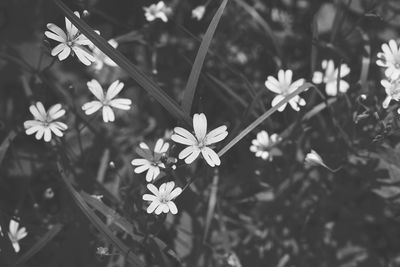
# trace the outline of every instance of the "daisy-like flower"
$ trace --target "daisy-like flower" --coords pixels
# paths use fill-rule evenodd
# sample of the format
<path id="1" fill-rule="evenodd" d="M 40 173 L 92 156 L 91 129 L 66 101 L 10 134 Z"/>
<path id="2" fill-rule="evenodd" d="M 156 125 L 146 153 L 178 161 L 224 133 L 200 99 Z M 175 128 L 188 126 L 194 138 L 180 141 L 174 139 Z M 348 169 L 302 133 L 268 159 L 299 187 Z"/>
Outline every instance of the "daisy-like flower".
<path id="1" fill-rule="evenodd" d="M 386 68 L 385 73 L 386 77 L 392 79 L 396 79 L 400 77 L 400 50 L 398 46 L 396 41 L 392 39 L 387 43 L 382 44 L 381 49 L 382 47 L 382 51 L 377 54 L 378 59 L 376 62 L 377 65 Z"/>
<path id="2" fill-rule="evenodd" d="M 305 83 L 305 79 L 298 79 L 292 83 L 293 72 L 290 70 L 279 70 L 278 75 L 278 79 L 272 76 L 268 77 L 266 83 L 265 81 L 265 86 L 271 91 L 278 94 L 272 101 L 271 105 L 274 107 L 276 105 L 283 99 L 288 95 L 297 89 Z M 304 99 L 297 95 L 292 98 L 288 102 L 292 108 L 296 111 L 300 110 L 299 106 L 304 106 L 306 103 Z M 286 103 L 277 110 L 281 112 L 286 108 L 287 104 Z"/>
<path id="3" fill-rule="evenodd" d="M 102 69 L 104 65 L 106 65 L 110 67 L 117 67 L 118 65 L 113 61 L 99 49 L 94 45 L 92 43 L 90 46 L 91 50 L 92 48 L 92 53 L 95 59 L 95 60 L 92 66 L 97 71 Z M 114 39 L 110 39 L 108 42 L 113 48 L 117 48 L 118 46 L 118 41 L 117 43 Z"/>
<path id="4" fill-rule="evenodd" d="M 90 40 L 79 32 L 77 28 L 65 17 L 66 32 L 56 25 L 52 23 L 48 23 L 47 28 L 51 31 L 45 31 L 45 35 L 49 38 L 61 43 L 52 49 L 51 53 L 52 57 L 58 55 L 59 60 L 61 61 L 67 58 L 71 53 L 76 55 L 80 61 L 84 64 L 88 66 L 96 60 L 84 47 L 92 44 Z M 78 17 L 81 17 L 77 11 L 73 13 Z"/>
<path id="5" fill-rule="evenodd" d="M 16 221 L 12 219 L 10 222 L 8 236 L 11 242 L 16 253 L 17 253 L 21 250 L 20 249 L 19 241 L 27 236 L 27 232 L 25 227 L 23 227 L 19 229 L 19 222 Z"/>
<path id="6" fill-rule="evenodd" d="M 252 144 L 250 147 L 250 151 L 254 153 L 256 157 L 259 157 L 265 160 L 270 159 L 268 160 L 272 161 L 273 157 L 282 155 L 282 153 L 280 149 L 276 147 L 276 144 L 281 141 L 281 139 L 277 134 L 273 134 L 269 137 L 268 133 L 264 130 L 260 132 L 257 135 L 256 139 L 252 140 Z"/>
<path id="7" fill-rule="evenodd" d="M 332 96 L 336 96 L 338 93 L 338 83 L 337 85 L 338 79 L 339 69 L 334 67 L 334 60 L 322 60 L 322 69 L 325 70 L 325 73 L 318 71 L 314 72 L 313 77 L 313 82 L 316 84 L 325 83 L 326 87 L 325 88 L 327 95 Z M 340 93 L 346 93 L 350 86 L 347 81 L 341 80 L 350 73 L 350 69 L 347 64 L 341 64 L 340 70 L 339 89 Z"/>
<path id="8" fill-rule="evenodd" d="M 36 104 L 30 106 L 30 111 L 34 118 L 33 120 L 29 120 L 24 122 L 24 126 L 26 134 L 29 135 L 36 133 L 35 137 L 38 141 L 44 137 L 44 141 L 49 142 L 52 137 L 52 133 L 59 137 L 63 136 L 63 132 L 69 127 L 63 123 L 56 120 L 63 116 L 65 114 L 65 110 L 62 108 L 61 104 L 56 104 L 50 107 L 47 112 L 41 102 L 37 102 Z"/>
<path id="9" fill-rule="evenodd" d="M 139 148 L 136 150 L 139 155 L 143 157 L 143 158 L 134 159 L 130 162 L 133 166 L 137 166 L 134 171 L 137 173 L 142 173 L 147 171 L 146 178 L 146 182 L 151 182 L 155 180 L 160 173 L 160 168 L 165 168 L 165 164 L 161 161 L 161 157 L 162 158 L 169 148 L 169 143 L 164 142 L 164 140 L 160 138 L 157 141 L 154 148 L 154 151 L 152 152 L 147 144 L 143 143 L 144 142 L 140 143 Z"/>
<path id="10" fill-rule="evenodd" d="M 192 18 L 193 18 L 199 21 L 203 18 L 204 14 L 206 9 L 205 6 L 197 6 L 196 8 L 192 10 Z"/>
<path id="11" fill-rule="evenodd" d="M 381 82 L 382 85 L 385 89 L 385 91 L 387 95 L 385 99 L 382 104 L 383 108 L 387 109 L 389 105 L 391 100 L 399 101 L 400 99 L 400 79 L 392 80 L 383 79 Z M 400 114 L 400 109 L 398 109 L 398 113 Z"/>
<path id="12" fill-rule="evenodd" d="M 151 201 L 151 204 L 148 206 L 147 211 L 149 214 L 154 212 L 158 215 L 162 213 L 166 213 L 170 212 L 173 214 L 177 214 L 178 210 L 173 200 L 182 193 L 182 189 L 179 187 L 175 187 L 175 183 L 171 181 L 171 182 L 164 183 L 158 188 L 152 184 L 148 184 L 147 187 L 153 194 L 143 194 L 143 200 L 147 201 Z"/>
<path id="13" fill-rule="evenodd" d="M 185 163 L 189 164 L 193 162 L 201 153 L 203 157 L 206 161 L 211 167 L 219 166 L 221 162 L 219 157 L 216 152 L 209 147 L 211 145 L 218 142 L 222 141 L 228 134 L 226 126 L 221 126 L 207 133 L 207 120 L 205 115 L 203 113 L 199 114 L 194 114 L 193 119 L 193 124 L 195 136 L 184 128 L 178 127 L 174 127 L 174 133 L 171 137 L 172 141 L 189 146 L 183 150 L 179 154 L 179 159 L 185 159 Z"/>
<path id="14" fill-rule="evenodd" d="M 145 15 L 146 20 L 150 22 L 155 20 L 159 18 L 160 19 L 164 22 L 168 22 L 168 18 L 167 14 L 171 11 L 169 7 L 167 7 L 163 1 L 159 1 L 157 4 L 153 4 L 148 7 L 144 7 Z"/>
<path id="15" fill-rule="evenodd" d="M 118 80 L 114 81 L 109 87 L 105 94 L 102 87 L 97 80 L 93 79 L 91 81 L 87 82 L 87 86 L 92 93 L 98 100 L 91 101 L 83 105 L 82 108 L 85 112 L 85 114 L 90 115 L 94 113 L 102 108 L 102 113 L 104 122 L 112 122 L 116 119 L 112 108 L 124 110 L 130 110 L 131 101 L 130 99 L 122 98 L 115 98 L 123 88 L 124 84 Z"/>

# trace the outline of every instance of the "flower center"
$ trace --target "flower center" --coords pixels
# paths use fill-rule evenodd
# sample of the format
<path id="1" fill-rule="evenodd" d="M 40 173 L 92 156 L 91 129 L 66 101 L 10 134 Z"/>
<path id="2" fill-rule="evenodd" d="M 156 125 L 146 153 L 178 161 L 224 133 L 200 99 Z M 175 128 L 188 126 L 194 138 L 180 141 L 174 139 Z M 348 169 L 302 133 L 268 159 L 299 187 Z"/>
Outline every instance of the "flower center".
<path id="1" fill-rule="evenodd" d="M 205 146 L 206 148 L 206 143 L 205 145 L 206 141 L 205 138 L 201 140 L 198 140 L 198 141 L 197 145 L 200 150 L 204 148 Z"/>
<path id="2" fill-rule="evenodd" d="M 167 196 L 160 196 L 159 201 L 163 204 L 167 204 L 168 202 Z"/>

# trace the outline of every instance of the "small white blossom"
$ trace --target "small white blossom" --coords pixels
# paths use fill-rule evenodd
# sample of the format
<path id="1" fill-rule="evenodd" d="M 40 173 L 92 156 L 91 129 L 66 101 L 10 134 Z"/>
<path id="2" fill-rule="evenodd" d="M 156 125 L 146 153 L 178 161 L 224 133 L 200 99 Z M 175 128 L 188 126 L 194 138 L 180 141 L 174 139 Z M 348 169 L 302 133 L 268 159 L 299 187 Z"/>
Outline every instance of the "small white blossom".
<path id="1" fill-rule="evenodd" d="M 95 60 L 92 66 L 96 71 L 101 70 L 104 66 L 105 65 L 111 67 L 117 67 L 118 65 L 105 54 L 98 48 L 95 45 L 91 44 L 90 48 L 92 49 L 92 53 L 95 59 Z M 116 48 L 118 47 L 118 43 L 113 39 L 111 39 L 107 42 L 114 48 Z"/>
<path id="2" fill-rule="evenodd" d="M 197 6 L 196 8 L 192 10 L 192 18 L 193 18 L 199 21 L 203 18 L 204 14 L 206 9 L 205 6 Z"/>
<path id="3" fill-rule="evenodd" d="M 387 109 L 389 105 L 391 100 L 399 101 L 400 99 L 400 79 L 393 80 L 389 80 L 383 79 L 381 82 L 382 85 L 385 89 L 385 91 L 387 95 L 385 99 L 382 104 L 383 108 Z M 399 108 L 398 113 L 400 113 L 400 109 Z"/>
<path id="4" fill-rule="evenodd" d="M 139 166 L 133 170 L 137 173 L 142 173 L 147 171 L 146 178 L 146 182 L 151 182 L 155 180 L 160 173 L 160 168 L 165 168 L 165 164 L 161 160 L 162 156 L 166 153 L 169 148 L 169 143 L 165 143 L 163 139 L 158 139 L 155 145 L 153 153 L 150 149 L 148 145 L 142 142 L 137 150 L 138 154 L 144 158 L 133 159 L 130 163 L 134 166 Z"/>
<path id="5" fill-rule="evenodd" d="M 83 105 L 82 108 L 88 116 L 90 115 L 101 109 L 102 109 L 102 113 L 104 122 L 112 122 L 116 119 L 112 108 L 124 110 L 130 110 L 131 101 L 130 99 L 122 98 L 115 98 L 123 88 L 124 84 L 118 80 L 114 81 L 109 87 L 105 94 L 102 87 L 97 80 L 93 79 L 87 83 L 89 89 L 98 100 L 91 101 Z"/>
<path id="6" fill-rule="evenodd" d="M 265 81 L 265 86 L 271 91 L 278 94 L 271 102 L 272 107 L 276 106 L 281 100 L 304 84 L 305 80 L 303 79 L 299 79 L 292 83 L 292 79 L 293 73 L 291 70 L 279 70 L 278 75 L 278 79 L 272 76 L 268 77 L 266 83 Z M 292 98 L 288 102 L 292 108 L 296 111 L 300 110 L 299 106 L 304 106 L 306 103 L 304 99 L 297 95 Z M 286 103 L 280 107 L 277 111 L 282 111 L 286 108 L 287 104 Z"/>
<path id="7" fill-rule="evenodd" d="M 314 72 L 313 79 L 314 84 L 326 83 L 326 87 L 325 88 L 327 95 L 332 96 L 336 96 L 338 93 L 338 85 L 337 83 L 338 79 L 338 75 L 339 69 L 334 67 L 334 60 L 322 60 L 322 67 L 325 73 L 318 71 Z M 341 64 L 340 70 L 339 87 L 339 91 L 342 93 L 346 93 L 350 86 L 347 81 L 341 80 L 350 73 L 350 69 L 347 64 Z"/>
<path id="8" fill-rule="evenodd" d="M 273 134 L 269 137 L 268 133 L 264 130 L 260 132 L 257 135 L 256 139 L 252 140 L 252 144 L 250 147 L 250 151 L 254 153 L 256 157 L 260 157 L 265 160 L 269 159 L 270 161 L 272 160 L 274 156 L 278 156 L 282 154 L 281 150 L 276 147 L 275 147 L 277 143 L 281 141 L 281 139 L 277 134 Z"/>
<path id="9" fill-rule="evenodd" d="M 63 132 L 69 127 L 65 124 L 56 120 L 63 116 L 65 114 L 65 110 L 63 110 L 61 104 L 52 105 L 47 112 L 41 102 L 37 102 L 36 104 L 30 106 L 30 111 L 34 118 L 33 120 L 29 120 L 24 122 L 24 126 L 26 134 L 29 135 L 36 133 L 35 137 L 38 141 L 44 137 L 44 141 L 49 142 L 52 137 L 52 133 L 59 137 L 63 137 Z"/>
<path id="10" fill-rule="evenodd" d="M 74 25 L 65 17 L 66 32 L 56 25 L 52 23 L 48 23 L 47 28 L 51 31 L 45 31 L 45 35 L 49 38 L 61 43 L 51 50 L 51 55 L 54 56 L 58 55 L 59 60 L 61 61 L 67 58 L 71 53 L 76 55 L 80 61 L 84 64 L 88 66 L 96 59 L 83 46 L 88 46 L 92 44 L 90 40 L 86 36 L 82 35 Z M 78 17 L 81 17 L 77 11 L 73 13 Z"/>
<path id="11" fill-rule="evenodd" d="M 143 200 L 147 201 L 151 201 L 151 204 L 148 206 L 147 211 L 149 214 L 154 212 L 158 215 L 162 213 L 166 213 L 170 212 L 173 214 L 177 214 L 178 210 L 175 204 L 172 200 L 173 200 L 182 193 L 182 189 L 179 187 L 177 187 L 174 190 L 175 184 L 174 182 L 163 183 L 157 190 L 157 187 L 152 184 L 148 184 L 147 187 L 153 194 L 143 194 Z"/>
<path id="12" fill-rule="evenodd" d="M 385 43 L 381 45 L 382 51 L 377 54 L 378 59 L 376 62 L 377 65 L 386 68 L 385 73 L 386 77 L 392 79 L 396 79 L 400 77 L 400 50 L 395 40 L 391 40 L 387 43 Z"/>
<path id="13" fill-rule="evenodd" d="M 308 165 L 313 166 L 313 165 L 315 166 L 320 165 L 326 167 L 326 166 L 321 157 L 316 151 L 312 150 L 307 154 L 305 158 L 305 161 Z"/>
<path id="14" fill-rule="evenodd" d="M 167 14 L 171 12 L 169 7 L 167 7 L 163 1 L 159 1 L 157 4 L 153 4 L 148 7 L 144 7 L 145 15 L 146 20 L 150 22 L 153 21 L 158 18 L 162 20 L 163 22 L 167 22 L 168 21 L 168 17 Z"/>
<path id="15" fill-rule="evenodd" d="M 183 150 L 179 154 L 179 159 L 185 159 L 185 163 L 189 164 L 193 162 L 201 153 L 203 157 L 206 161 L 211 167 L 219 166 L 221 162 L 219 157 L 216 152 L 209 147 L 211 145 L 218 142 L 222 141 L 228 134 L 226 126 L 221 126 L 207 133 L 207 117 L 203 113 L 199 114 L 194 114 L 193 119 L 193 125 L 195 136 L 184 128 L 178 127 L 174 127 L 174 133 L 171 137 L 172 141 L 189 146 Z"/>
<path id="16" fill-rule="evenodd" d="M 19 229 L 19 222 L 15 221 L 16 220 L 11 219 L 9 226 L 9 229 L 8 236 L 11 242 L 16 253 L 17 253 L 21 250 L 20 249 L 19 241 L 27 236 L 27 232 L 25 227 L 23 227 Z"/>

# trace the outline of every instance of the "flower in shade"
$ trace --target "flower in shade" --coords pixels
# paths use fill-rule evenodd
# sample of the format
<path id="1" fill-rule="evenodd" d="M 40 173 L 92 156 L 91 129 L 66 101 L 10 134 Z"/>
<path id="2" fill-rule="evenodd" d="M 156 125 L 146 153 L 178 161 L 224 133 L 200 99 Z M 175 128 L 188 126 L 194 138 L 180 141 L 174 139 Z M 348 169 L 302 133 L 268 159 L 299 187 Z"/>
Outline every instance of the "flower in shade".
<path id="1" fill-rule="evenodd" d="M 150 22 L 156 20 L 156 19 L 160 19 L 164 22 L 168 22 L 168 18 L 167 14 L 171 12 L 170 8 L 166 6 L 164 2 L 163 1 L 159 1 L 157 4 L 153 4 L 148 7 L 144 7 L 145 15 L 146 20 Z"/>
<path id="2" fill-rule="evenodd" d="M 28 120 L 24 122 L 25 131 L 27 135 L 31 135 L 35 133 L 35 138 L 38 140 L 44 138 L 44 141 L 49 142 L 52 137 L 52 133 L 59 137 L 63 137 L 63 132 L 68 128 L 66 124 L 55 120 L 57 120 L 65 114 L 65 110 L 62 108 L 61 104 L 56 104 L 52 106 L 46 111 L 42 103 L 37 101 L 36 104 L 30 106 L 30 111 L 34 118 L 33 120 Z"/>
<path id="3" fill-rule="evenodd" d="M 17 253 L 20 251 L 20 247 L 19 242 L 21 240 L 27 236 L 27 232 L 25 227 L 19 228 L 19 222 L 15 221 L 16 220 L 11 219 L 9 226 L 9 229 L 8 236 L 11 242 L 15 252 Z"/>
<path id="4" fill-rule="evenodd" d="M 106 55 L 98 48 L 94 45 L 93 44 L 89 46 L 92 50 L 92 53 L 95 59 L 95 60 L 92 66 L 96 71 L 101 70 L 104 66 L 105 65 L 111 67 L 117 67 L 118 65 Z M 107 42 L 114 48 L 116 48 L 118 47 L 118 43 L 113 39 L 111 39 Z"/>
<path id="5" fill-rule="evenodd" d="M 341 80 L 350 73 L 350 69 L 347 64 L 341 64 L 340 68 L 339 87 L 337 82 L 338 82 L 339 69 L 334 67 L 334 60 L 322 60 L 322 67 L 325 72 L 324 73 L 319 71 L 314 72 L 313 77 L 313 82 L 316 84 L 325 83 L 326 87 L 325 88 L 327 95 L 332 96 L 336 96 L 338 93 L 338 88 L 340 93 L 346 93 L 350 86 L 347 81 Z"/>
<path id="6" fill-rule="evenodd" d="M 326 167 L 326 166 L 321 157 L 316 151 L 312 150 L 307 154 L 305 158 L 305 162 L 309 165 L 312 166 L 316 166 L 320 165 Z"/>
<path id="7" fill-rule="evenodd" d="M 114 81 L 109 87 L 105 94 L 102 87 L 97 80 L 93 79 L 87 83 L 89 89 L 98 100 L 91 101 L 83 105 L 82 108 L 85 112 L 85 114 L 90 115 L 101 109 L 102 109 L 102 113 L 104 122 L 113 122 L 115 119 L 113 108 L 124 110 L 129 110 L 131 105 L 131 100 L 124 98 L 115 98 L 120 92 L 123 88 L 124 84 L 118 80 Z"/>
<path id="8" fill-rule="evenodd" d="M 66 32 L 56 25 L 52 23 L 48 23 L 47 27 L 49 31 L 45 31 L 45 35 L 49 38 L 56 41 L 60 43 L 52 49 L 51 54 L 53 56 L 58 56 L 59 60 L 61 61 L 67 58 L 71 54 L 75 54 L 82 63 L 88 66 L 96 60 L 84 46 L 90 46 L 92 43 L 86 36 L 82 35 L 74 25 L 65 17 Z M 79 18 L 80 16 L 78 12 L 73 13 Z"/>
<path id="9" fill-rule="evenodd" d="M 196 8 L 192 10 L 192 18 L 193 18 L 199 21 L 203 18 L 204 14 L 206 9 L 205 6 L 197 6 Z"/>
<path id="10" fill-rule="evenodd" d="M 257 135 L 256 139 L 252 140 L 252 144 L 250 147 L 250 151 L 254 153 L 256 157 L 259 157 L 265 160 L 269 159 L 270 161 L 272 160 L 274 156 L 278 156 L 282 155 L 282 153 L 280 149 L 275 146 L 281 141 L 281 139 L 277 134 L 273 134 L 269 137 L 268 133 L 264 130 L 260 132 Z"/>
<path id="11" fill-rule="evenodd" d="M 271 91 L 278 94 L 272 101 L 271 105 L 274 107 L 283 99 L 288 95 L 297 89 L 305 83 L 305 79 L 298 79 L 292 83 L 293 72 L 290 70 L 279 70 L 278 75 L 278 79 L 272 76 L 268 77 L 264 85 Z M 299 106 L 304 106 L 306 103 L 304 99 L 297 95 L 288 101 L 291 107 L 296 111 L 300 110 Z M 283 111 L 286 107 L 288 103 L 284 103 L 277 111 Z"/>
<path id="12" fill-rule="evenodd" d="M 206 161 L 211 167 L 219 166 L 221 162 L 219 157 L 215 151 L 209 147 L 214 144 L 223 140 L 228 134 L 226 126 L 221 126 L 207 133 L 207 120 L 205 115 L 203 113 L 199 114 L 194 114 L 193 119 L 193 126 L 195 135 L 194 135 L 185 129 L 180 127 L 174 127 L 174 133 L 171 137 L 172 141 L 188 146 L 179 153 L 179 159 L 185 159 L 185 163 L 189 164 L 193 162 L 201 153 L 203 157 Z"/>
<path id="13" fill-rule="evenodd" d="M 147 187 L 151 192 L 152 194 L 143 194 L 143 200 L 147 201 L 151 201 L 151 204 L 148 206 L 147 211 L 149 214 L 154 212 L 158 215 L 162 213 L 166 213 L 170 212 L 173 214 L 177 214 L 178 210 L 173 200 L 182 193 L 182 189 L 179 187 L 175 187 L 175 183 L 171 181 L 171 182 L 164 183 L 158 188 L 152 184 L 148 184 Z"/>
<path id="14" fill-rule="evenodd" d="M 382 85 L 385 89 L 385 91 L 387 95 L 385 99 L 382 104 L 383 108 L 387 109 L 389 105 L 391 101 L 392 100 L 399 101 L 400 99 L 400 79 L 392 80 L 383 79 L 381 82 Z M 400 114 L 400 109 L 398 109 L 398 113 Z"/>
<path id="15" fill-rule="evenodd" d="M 376 62 L 377 65 L 386 68 L 385 73 L 386 77 L 391 79 L 395 79 L 399 78 L 400 74 L 400 50 L 395 40 L 391 40 L 387 43 L 385 43 L 381 45 L 382 51 L 377 54 L 378 59 Z"/>
<path id="16" fill-rule="evenodd" d="M 147 171 L 146 176 L 146 181 L 151 182 L 155 180 L 160 173 L 160 168 L 165 168 L 165 164 L 161 160 L 169 148 L 169 143 L 164 142 L 164 140 L 160 138 L 156 143 L 152 152 L 148 145 L 144 143 L 140 143 L 139 147 L 136 151 L 142 158 L 133 159 L 130 163 L 134 166 L 137 166 L 134 171 L 137 173 L 142 173 Z"/>

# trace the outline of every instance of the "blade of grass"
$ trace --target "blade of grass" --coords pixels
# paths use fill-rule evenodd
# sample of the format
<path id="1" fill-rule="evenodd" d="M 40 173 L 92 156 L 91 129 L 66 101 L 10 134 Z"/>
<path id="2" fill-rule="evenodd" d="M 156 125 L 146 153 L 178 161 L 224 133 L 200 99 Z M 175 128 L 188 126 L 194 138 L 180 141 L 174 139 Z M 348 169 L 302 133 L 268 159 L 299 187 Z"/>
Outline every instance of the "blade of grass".
<path id="1" fill-rule="evenodd" d="M 359 27 L 356 29 L 358 29 L 361 35 L 364 42 L 363 52 L 362 59 L 362 64 L 359 82 L 360 82 L 362 90 L 365 92 L 368 90 L 368 83 L 367 81 L 369 70 L 371 58 L 371 50 L 370 39 L 368 35 Z"/>
<path id="2" fill-rule="evenodd" d="M 224 83 L 214 76 L 208 73 L 207 75 L 206 73 L 206 77 L 216 84 L 216 85 L 222 89 L 234 99 L 244 107 L 247 107 L 248 105 L 247 103 L 241 96 L 234 92 L 235 91 L 224 84 Z"/>
<path id="3" fill-rule="evenodd" d="M 216 29 L 224 10 L 228 0 L 224 0 L 221 4 L 213 18 L 205 34 L 201 43 L 193 65 L 191 71 L 189 78 L 186 85 L 183 97 L 182 107 L 183 111 L 186 115 L 190 116 L 190 113 L 196 88 L 204 61 L 206 56 L 212 39 Z"/>
<path id="4" fill-rule="evenodd" d="M 218 169 L 215 169 L 214 172 L 210 195 L 209 199 L 208 206 L 205 223 L 205 228 L 203 236 L 203 243 L 205 243 L 207 238 L 214 213 L 215 207 L 217 201 L 217 197 L 219 178 L 219 174 Z"/>
<path id="5" fill-rule="evenodd" d="M 130 248 L 128 247 L 118 238 L 110 231 L 106 224 L 104 224 L 101 220 L 91 209 L 85 201 L 77 191 L 73 187 L 69 180 L 70 180 L 59 161 L 57 165 L 60 175 L 61 173 L 61 179 L 70 193 L 73 199 L 76 204 L 90 221 L 96 228 L 100 232 L 119 250 L 125 255 L 130 263 L 134 266 L 145 267 L 144 263 L 136 256 L 132 253 Z"/>
<path id="6" fill-rule="evenodd" d="M 37 253 L 44 247 L 61 231 L 63 226 L 60 224 L 55 224 L 57 225 L 53 225 L 50 229 L 42 238 L 38 240 L 36 244 L 34 245 L 19 258 L 16 261 L 12 266 L 12 267 L 16 267 L 26 262 Z"/>
<path id="7" fill-rule="evenodd" d="M 190 124 L 191 124 L 191 119 L 187 116 L 186 116 L 177 103 L 162 90 L 156 83 L 137 67 L 128 60 L 122 53 L 115 49 L 105 40 L 99 35 L 88 25 L 81 19 L 74 15 L 74 13 L 60 0 L 53 0 L 56 5 L 63 13 L 79 30 L 85 36 L 105 54 L 116 63 L 120 67 L 127 72 L 128 75 L 133 79 L 144 89 L 151 95 L 173 116 L 178 120 L 182 120 Z"/>
<path id="8" fill-rule="evenodd" d="M 17 135 L 15 131 L 13 130 L 11 130 L 3 141 L 0 146 L 0 166 L 4 158 L 6 153 L 11 143 Z"/>
<path id="9" fill-rule="evenodd" d="M 290 99 L 311 87 L 315 88 L 314 87 L 314 85 L 310 83 L 305 83 L 297 89 L 283 99 L 275 106 L 270 109 L 252 123 L 242 131 L 226 145 L 218 152 L 218 155 L 221 156 L 225 154 L 228 151 L 237 143 L 242 139 L 249 133 L 266 119 L 279 109 L 281 106 L 289 102 Z"/>

